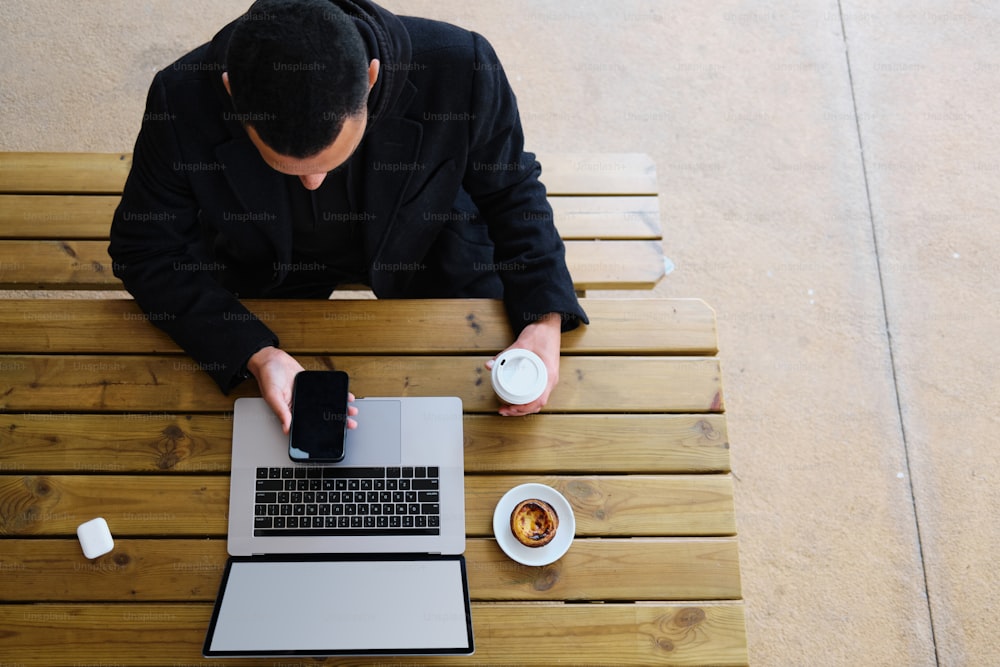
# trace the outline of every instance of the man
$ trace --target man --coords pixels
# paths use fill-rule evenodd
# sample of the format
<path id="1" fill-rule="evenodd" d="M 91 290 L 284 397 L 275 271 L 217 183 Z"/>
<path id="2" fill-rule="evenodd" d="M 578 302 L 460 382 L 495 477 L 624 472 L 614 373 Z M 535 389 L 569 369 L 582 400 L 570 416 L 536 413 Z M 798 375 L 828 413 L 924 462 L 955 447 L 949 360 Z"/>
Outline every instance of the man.
<path id="1" fill-rule="evenodd" d="M 146 314 L 209 372 L 225 393 L 251 375 L 288 432 L 292 379 L 303 366 L 281 349 L 274 333 L 240 304 L 239 298 L 327 298 L 339 284 L 367 284 L 378 298 L 502 297 L 516 338 L 511 346 L 531 349 L 545 361 L 550 384 L 539 400 L 525 406 L 503 406 L 501 415 L 529 414 L 542 409 L 558 378 L 560 333 L 588 321 L 576 298 L 533 153 L 523 152 L 523 137 L 514 96 L 492 47 L 481 36 L 446 23 L 395 15 L 366 0 L 260 0 L 212 39 L 154 76 L 123 196 L 112 223 L 110 249 L 114 270 Z"/>

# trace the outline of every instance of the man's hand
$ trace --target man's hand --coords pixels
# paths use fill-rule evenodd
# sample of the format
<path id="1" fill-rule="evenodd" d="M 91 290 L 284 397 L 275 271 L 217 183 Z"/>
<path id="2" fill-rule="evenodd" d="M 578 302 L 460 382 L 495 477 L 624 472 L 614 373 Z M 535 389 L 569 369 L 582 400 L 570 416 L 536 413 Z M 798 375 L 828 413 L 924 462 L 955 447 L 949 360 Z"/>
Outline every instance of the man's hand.
<path id="1" fill-rule="evenodd" d="M 504 416 L 520 416 L 537 413 L 545 406 L 551 393 L 558 381 L 560 356 L 562 315 L 558 313 L 549 313 L 533 323 L 525 327 L 517 339 L 508 349 L 521 348 L 533 352 L 543 360 L 548 374 L 548 382 L 545 390 L 539 398 L 529 404 L 521 405 L 504 405 L 498 412 Z M 487 369 L 492 370 L 495 357 L 485 363 Z"/>
<path id="2" fill-rule="evenodd" d="M 257 380 L 261 395 L 281 421 L 283 432 L 288 435 L 291 424 L 291 405 L 294 377 L 304 369 L 295 359 L 282 350 L 272 346 L 261 349 L 248 360 L 247 368 Z M 348 416 L 354 416 L 359 413 L 356 407 L 348 406 Z M 357 427 L 357 421 L 348 418 L 347 427 L 352 429 Z M 349 392 L 347 401 L 352 402 L 356 399 Z"/>

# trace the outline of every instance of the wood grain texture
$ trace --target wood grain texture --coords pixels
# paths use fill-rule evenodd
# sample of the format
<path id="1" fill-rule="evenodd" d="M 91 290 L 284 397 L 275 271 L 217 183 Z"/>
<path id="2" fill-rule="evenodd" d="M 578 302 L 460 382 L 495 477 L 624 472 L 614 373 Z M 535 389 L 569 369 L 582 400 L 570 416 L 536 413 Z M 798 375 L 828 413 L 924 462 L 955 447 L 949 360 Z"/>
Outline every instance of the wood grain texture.
<path id="1" fill-rule="evenodd" d="M 55 194 L 120 194 L 131 165 L 132 154 L 28 152 L 0 152 L 0 194 L 48 193 Z M 543 180 L 550 195 L 557 196 L 580 194 L 595 195 L 655 195 L 657 191 L 655 165 L 649 155 L 638 153 L 555 153 L 539 153 L 537 157 L 543 168 Z"/>
<path id="2" fill-rule="evenodd" d="M 229 475 L 0 475 L 0 535 L 21 536 L 73 536 L 78 525 L 97 516 L 104 516 L 116 536 L 159 536 L 220 537 L 226 535 L 229 492 Z M 640 475 L 565 476 L 471 475 L 466 478 L 466 531 L 471 537 L 492 536 L 492 517 L 496 504 L 508 489 L 527 482 L 545 483 L 561 491 L 573 508 L 579 537 L 615 537 L 724 536 L 736 534 L 730 475 L 690 475 L 662 476 Z"/>
<path id="3" fill-rule="evenodd" d="M 648 155 L 639 153 L 540 153 L 537 158 L 543 168 L 541 179 L 550 196 L 581 195 L 655 195 L 658 191 L 655 164 Z"/>
<path id="4" fill-rule="evenodd" d="M 106 241 L 64 239 L 60 240 L 0 240 L 0 289 L 123 289 L 121 281 L 114 275 Z M 570 240 L 566 242 L 566 261 L 576 290 L 611 289 L 651 289 L 664 275 L 661 244 L 655 240 L 618 240 L 596 241 Z"/>
<path id="5" fill-rule="evenodd" d="M 209 376 L 185 356 L 3 355 L 0 360 L 9 389 L 0 393 L 0 411 L 104 411 L 153 412 L 168 406 L 176 411 L 230 411 L 235 397 L 257 395 L 257 388 L 247 381 L 227 397 L 222 394 Z M 720 366 L 716 357 L 616 357 L 612 365 L 606 358 L 591 356 L 563 356 L 560 365 L 560 379 L 545 410 L 552 412 L 660 412 L 683 413 L 723 411 Z M 349 372 L 356 396 L 459 396 L 466 412 L 495 412 L 500 404 L 492 389 L 485 363 L 493 353 L 480 356 L 424 357 L 358 356 L 319 357 L 301 356 L 297 358 L 305 369 L 339 369 Z"/>
<path id="6" fill-rule="evenodd" d="M 553 209 L 554 221 L 561 237 L 565 240 L 661 240 L 662 236 L 658 198 L 654 196 L 553 196 L 548 199 Z"/>
<path id="7" fill-rule="evenodd" d="M 482 299 L 449 300 L 246 300 L 243 305 L 279 336 L 283 348 L 293 354 L 415 354 L 496 353 L 510 345 L 514 337 L 501 301 Z M 132 300 L 14 299 L 0 301 L 0 352 L 35 353 L 136 353 L 181 352 L 180 348 L 151 322 Z M 562 334 L 562 355 L 590 354 L 714 355 L 718 348 L 715 312 L 700 299 L 584 299 L 581 303 L 592 323 Z"/>
<path id="8" fill-rule="evenodd" d="M 112 215 L 121 197 L 114 195 L 0 195 L 0 238 L 14 239 L 89 240 L 107 241 Z M 557 229 L 564 240 L 659 240 L 662 236 L 658 201 L 656 196 L 592 196 L 566 197 L 554 196 L 549 199 Z"/>
<path id="9" fill-rule="evenodd" d="M 7 194 L 47 193 L 58 194 L 120 194 L 132 163 L 132 154 L 29 152 L 0 152 L 0 193 Z"/>
<path id="10" fill-rule="evenodd" d="M 52 240 L 0 240 L 0 289 L 112 289 L 119 290 L 124 289 L 120 280 L 113 275 L 111 259 L 107 251 L 108 241 Z"/>
<path id="11" fill-rule="evenodd" d="M 0 239 L 78 239 L 107 240 L 114 210 L 120 200 L 120 196 L 52 195 L 0 195 Z M 635 217 L 637 223 L 639 213 L 624 218 L 623 223 Z"/>
<path id="12" fill-rule="evenodd" d="M 477 601 L 518 601 L 599 600 L 616 601 L 711 600 L 739 598 L 740 584 L 735 538 L 631 539 L 577 539 L 560 561 L 544 567 L 527 567 L 508 558 L 492 538 L 470 538 L 465 551 L 471 598 Z M 17 577 L 0 577 L 0 600 L 30 602 L 62 601 L 197 602 L 214 602 L 227 558 L 225 539 L 118 539 L 112 552 L 91 561 L 83 557 L 78 541 L 71 539 L 5 540 L 1 566 L 5 572 L 17 572 Z"/>
<path id="13" fill-rule="evenodd" d="M 612 241 L 566 241 L 566 262 L 572 276 L 575 290 L 653 289 L 665 273 L 662 246 L 659 241 Z"/>
<path id="14" fill-rule="evenodd" d="M 722 603 L 656 603 L 633 605 L 596 604 L 580 605 L 533 603 L 474 603 L 472 613 L 476 652 L 471 660 L 477 665 L 613 664 L 618 665 L 746 665 L 744 608 L 740 602 Z M 0 604 L 0 649 L 6 662 L 30 667 L 71 664 L 172 665 L 206 664 L 200 654 L 211 612 L 211 603 L 138 603 L 134 604 L 90 603 L 21 605 Z M 470 657 L 392 658 L 390 664 L 469 664 Z M 211 660 L 212 665 L 275 666 L 275 659 Z M 332 664 L 386 664 L 386 658 L 332 660 Z M 530 626 L 536 641 L 524 641 L 524 632 Z M 291 664 L 318 664 L 309 659 L 290 659 Z"/>
<path id="15" fill-rule="evenodd" d="M 584 473 L 600 470 L 606 473 L 728 472 L 729 468 L 729 445 L 724 415 L 585 415 L 543 414 L 512 420 L 495 415 L 466 415 L 464 420 L 465 464 L 468 473 Z M 108 414 L 104 415 L 32 413 L 24 414 L 0 414 L 0 473 L 224 473 L 230 470 L 232 419 L 228 413 L 212 415 L 183 415 L 159 413 Z"/>

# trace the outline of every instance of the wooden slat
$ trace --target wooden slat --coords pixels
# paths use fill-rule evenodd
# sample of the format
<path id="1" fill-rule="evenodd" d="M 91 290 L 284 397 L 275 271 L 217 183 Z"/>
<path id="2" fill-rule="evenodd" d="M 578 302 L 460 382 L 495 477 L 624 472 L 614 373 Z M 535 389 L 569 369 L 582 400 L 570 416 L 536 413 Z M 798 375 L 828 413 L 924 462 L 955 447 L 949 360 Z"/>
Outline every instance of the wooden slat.
<path id="1" fill-rule="evenodd" d="M 58 195 L 0 195 L 0 238 L 18 239 L 83 240 L 107 240 L 113 213 L 120 199 L 118 196 Z M 577 197 L 550 197 L 556 225 L 563 239 L 658 240 L 662 237 L 658 202 L 656 196 L 618 197 L 581 196 Z"/>
<path id="2" fill-rule="evenodd" d="M 566 241 L 566 263 L 572 275 L 575 289 L 580 290 L 648 289 L 655 287 L 665 274 L 662 246 L 658 241 Z"/>
<path id="3" fill-rule="evenodd" d="M 120 194 L 131 165 L 131 154 L 15 152 L 0 152 L 0 193 L 9 194 L 43 193 L 66 194 Z M 649 155 L 637 153 L 540 153 L 538 158 L 543 167 L 542 179 L 550 195 L 655 195 L 657 191 L 655 166 Z"/>
<path id="4" fill-rule="evenodd" d="M 250 300 L 243 303 L 279 336 L 283 348 L 294 354 L 392 354 L 497 353 L 514 340 L 504 307 L 499 300 Z M 126 353 L 181 352 L 171 339 L 150 323 L 133 300 L 20 299 L 0 301 L 0 351 L 22 353 Z M 700 299 L 586 299 L 581 303 L 592 323 L 562 335 L 562 354 L 715 354 L 717 350 L 716 313 Z M 413 336 L 413 327 L 418 324 L 423 335 Z"/>
<path id="5" fill-rule="evenodd" d="M 655 164 L 649 155 L 638 153 L 553 153 L 537 155 L 542 168 L 542 180 L 550 196 L 579 195 L 655 195 L 658 191 Z"/>
<path id="6" fill-rule="evenodd" d="M 122 289 L 121 281 L 113 275 L 107 242 L 79 240 L 45 241 L 10 240 L 0 242 L 0 289 Z M 651 289 L 663 276 L 662 248 L 658 241 L 566 241 L 566 261 L 577 290 L 600 289 Z"/>
<path id="7" fill-rule="evenodd" d="M 107 240 L 113 213 L 120 199 L 118 196 L 0 195 L 0 238 L 17 239 L 80 239 Z"/>
<path id="8" fill-rule="evenodd" d="M 736 538 L 660 539 L 578 539 L 558 562 L 544 567 L 525 567 L 508 558 L 492 538 L 478 538 L 467 541 L 466 556 L 471 598 L 478 601 L 571 600 L 635 601 L 640 600 L 716 600 L 740 598 Z M 225 540 L 118 539 L 112 552 L 93 561 L 86 560 L 76 539 L 12 539 L 4 542 L 3 575 L 0 579 L 0 600 L 34 602 L 59 601 L 120 601 L 141 602 L 162 601 L 213 602 L 227 558 Z"/>
<path id="9" fill-rule="evenodd" d="M 0 152 L 0 193 L 11 194 L 43 193 L 66 194 L 120 194 L 131 166 L 131 154 L 16 152 Z"/>
<path id="10" fill-rule="evenodd" d="M 472 613 L 476 650 L 474 657 L 446 657 L 390 658 L 393 665 L 482 664 L 550 665 L 572 663 L 632 665 L 747 665 L 744 607 L 740 602 L 719 603 L 674 603 L 579 605 L 524 603 L 474 603 Z M 0 605 L 0 652 L 6 662 L 28 667 L 75 664 L 162 665 L 202 664 L 201 651 L 212 608 L 210 603 L 90 604 Z M 285 663 L 284 659 L 211 660 L 211 665 L 261 666 Z M 386 664 L 386 657 L 348 660 L 349 664 Z M 532 641 L 525 640 L 525 628 L 532 628 Z"/>
<path id="11" fill-rule="evenodd" d="M 511 420 L 495 415 L 465 415 L 465 469 L 471 473 L 527 473 L 531 472 L 584 473 L 599 470 L 608 473 L 728 472 L 729 468 L 729 445 L 724 415 L 575 415 L 543 414 Z M 0 473 L 117 473 L 140 472 L 221 473 L 230 471 L 232 424 L 231 415 L 112 414 L 98 415 L 33 413 L 29 414 L 0 414 Z"/>
<path id="12" fill-rule="evenodd" d="M 228 397 L 222 394 L 208 375 L 187 358 L 155 356 L 5 355 L 0 360 L 8 388 L 0 394 L 0 411 L 103 411 L 154 412 L 168 407 L 185 413 L 231 410 L 233 397 L 258 395 L 255 383 L 245 382 Z M 658 412 L 687 413 L 724 411 L 719 360 L 711 357 L 615 357 L 613 363 L 604 357 L 563 356 L 560 363 L 560 378 L 545 409 L 550 412 Z M 344 356 L 328 357 L 298 356 L 304 369 L 342 369 L 350 374 L 356 396 L 460 396 L 466 412 L 495 412 L 501 406 L 492 389 L 484 362 L 493 355 L 442 357 Z"/>
<path id="13" fill-rule="evenodd" d="M 107 251 L 108 241 L 31 241 L 11 240 L 0 242 L 0 289 L 123 289 L 122 282 L 112 274 L 112 262 Z"/>
<path id="14" fill-rule="evenodd" d="M 98 515 L 107 519 L 113 534 L 121 536 L 224 536 L 227 530 L 229 479 L 226 475 L 154 475 L 0 475 L 0 535 L 29 536 L 74 535 L 77 525 Z M 608 537 L 721 536 L 735 534 L 731 477 L 727 475 L 627 476 L 595 476 L 509 475 L 487 476 L 469 475 L 466 479 L 466 525 L 469 536 L 491 536 L 494 507 L 506 491 L 522 483 L 539 482 L 560 490 L 574 509 L 578 537 Z"/>
<path id="15" fill-rule="evenodd" d="M 548 199 L 553 209 L 555 224 L 564 240 L 584 239 L 627 240 L 660 240 L 662 236 L 658 201 L 656 196 L 621 196 L 615 197 L 599 196 L 559 197 L 555 196 Z"/>

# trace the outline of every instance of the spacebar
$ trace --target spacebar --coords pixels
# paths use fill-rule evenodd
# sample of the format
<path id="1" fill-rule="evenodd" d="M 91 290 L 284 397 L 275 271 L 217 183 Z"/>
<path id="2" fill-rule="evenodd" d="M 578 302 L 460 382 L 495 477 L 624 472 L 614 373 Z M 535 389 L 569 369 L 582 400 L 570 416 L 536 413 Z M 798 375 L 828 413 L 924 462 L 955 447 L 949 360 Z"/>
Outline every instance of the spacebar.
<path id="1" fill-rule="evenodd" d="M 260 537 L 277 536 L 281 537 L 316 536 L 401 536 L 424 535 L 440 535 L 440 528 L 321 528 L 319 529 L 254 529 L 254 537 Z"/>

